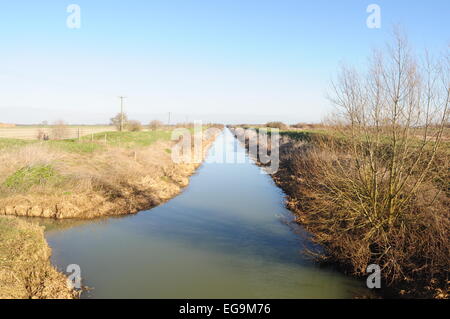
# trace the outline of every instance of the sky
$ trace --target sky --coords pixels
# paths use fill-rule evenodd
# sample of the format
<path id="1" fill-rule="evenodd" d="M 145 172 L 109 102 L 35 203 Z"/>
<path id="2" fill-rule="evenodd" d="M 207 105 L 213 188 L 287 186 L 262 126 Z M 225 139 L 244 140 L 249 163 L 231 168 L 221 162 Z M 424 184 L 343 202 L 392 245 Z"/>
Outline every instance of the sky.
<path id="1" fill-rule="evenodd" d="M 330 82 L 342 62 L 363 67 L 372 49 L 383 46 L 390 39 L 393 26 L 399 24 L 417 50 L 429 49 L 438 52 L 450 44 L 450 0 L 382 1 L 345 0 L 341 1 L 261 0 L 54 0 L 0 0 L 0 121 L 27 124 L 61 119 L 73 124 L 107 123 L 119 110 L 119 95 L 125 96 L 125 112 L 131 117 L 145 123 L 153 119 L 166 120 L 170 111 L 174 122 L 199 120 L 228 123 L 258 123 L 274 120 L 288 122 L 318 122 L 332 109 L 326 97 Z M 369 4 L 377 4 L 381 10 L 381 28 L 368 28 L 366 22 L 369 15 L 366 11 Z M 69 4 L 77 4 L 80 9 L 80 28 L 71 29 L 67 25 Z"/>

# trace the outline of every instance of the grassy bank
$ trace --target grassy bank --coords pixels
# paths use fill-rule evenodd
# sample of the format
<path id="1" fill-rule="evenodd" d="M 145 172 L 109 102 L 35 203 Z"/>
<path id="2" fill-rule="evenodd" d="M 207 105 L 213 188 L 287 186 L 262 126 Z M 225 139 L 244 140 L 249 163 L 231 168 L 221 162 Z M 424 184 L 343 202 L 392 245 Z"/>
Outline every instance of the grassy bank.
<path id="1" fill-rule="evenodd" d="M 0 299 L 38 298 L 42 299 L 55 298 L 69 299 L 78 297 L 78 293 L 67 286 L 67 278 L 53 267 L 50 262 L 51 251 L 44 238 L 43 228 L 21 220 L 14 216 L 21 216 L 63 219 L 71 218 L 86 219 L 104 216 L 130 214 L 155 206 L 178 194 L 188 183 L 188 178 L 200 164 L 196 163 L 173 163 L 170 153 L 175 142 L 170 140 L 171 130 L 155 130 L 147 132 L 116 132 L 100 133 L 79 139 L 44 141 L 0 139 L 0 160 L 3 164 L 0 170 L 0 215 L 13 215 L 13 216 L 0 216 Z M 203 134 L 203 157 L 218 131 Z"/>
<path id="2" fill-rule="evenodd" d="M 69 299 L 76 298 L 79 294 L 67 286 L 67 278 L 56 270 L 51 264 L 50 259 L 51 251 L 46 242 L 44 236 L 43 228 L 20 220 L 14 217 L 0 217 L 0 299 Z"/>
<path id="3" fill-rule="evenodd" d="M 418 177 L 426 168 L 419 165 L 405 183 L 404 188 L 399 190 L 399 198 L 409 202 L 396 206 L 395 215 L 390 215 L 388 178 L 381 179 L 382 173 L 390 163 L 389 159 L 392 153 L 389 142 L 379 144 L 377 150 L 377 172 L 378 180 L 376 197 L 370 197 L 371 192 L 364 182 L 370 178 L 361 171 L 363 156 L 356 158 L 348 141 L 330 130 L 326 132 L 305 132 L 281 134 L 280 149 L 280 168 L 272 177 L 278 186 L 284 190 L 287 195 L 287 207 L 295 213 L 297 222 L 304 226 L 312 235 L 311 239 L 322 247 L 324 251 L 308 251 L 320 261 L 333 263 L 349 274 L 364 277 L 368 275 L 366 271 L 368 264 L 379 264 L 382 270 L 382 295 L 389 296 L 448 298 L 448 264 L 450 247 L 449 236 L 450 222 L 448 180 L 448 149 L 436 153 L 432 165 L 433 169 L 417 190 L 413 190 Z M 422 157 L 430 157 L 429 152 L 425 150 Z M 414 161 L 414 153 L 408 160 Z M 414 196 L 407 196 L 414 191 Z"/>
<path id="4" fill-rule="evenodd" d="M 100 133 L 78 139 L 43 141 L 28 141 L 9 139 L 0 139 L 0 160 L 3 164 L 0 170 L 0 215 L 7 215 L 60 218 L 93 218 L 99 216 L 129 214 L 153 207 L 169 199 L 180 192 L 188 183 L 188 178 L 196 169 L 199 163 L 172 163 L 171 150 L 175 142 L 170 140 L 171 130 L 156 130 L 144 132 L 114 132 Z M 204 139 L 204 153 L 214 137 L 209 136 Z"/>

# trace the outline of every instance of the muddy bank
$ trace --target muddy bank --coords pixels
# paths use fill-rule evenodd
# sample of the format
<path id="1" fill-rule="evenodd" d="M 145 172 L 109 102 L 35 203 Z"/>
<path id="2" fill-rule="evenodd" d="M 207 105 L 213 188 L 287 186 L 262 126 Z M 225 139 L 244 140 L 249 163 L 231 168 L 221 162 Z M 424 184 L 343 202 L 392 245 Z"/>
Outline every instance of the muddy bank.
<path id="1" fill-rule="evenodd" d="M 0 299 L 71 299 L 78 298 L 79 294 L 68 286 L 66 277 L 52 266 L 50 260 L 51 250 L 44 237 L 43 227 L 31 224 L 14 217 L 3 217 L 0 217 Z"/>
<path id="2" fill-rule="evenodd" d="M 30 153 L 34 155 L 32 164 L 26 163 L 27 167 L 43 166 L 42 162 L 51 163 L 52 172 L 51 179 L 56 181 L 34 186 L 26 191 L 9 192 L 0 196 L 0 215 L 6 215 L 62 219 L 77 218 L 88 219 L 103 216 L 109 216 L 131 214 L 154 207 L 166 201 L 180 193 L 182 189 L 188 185 L 190 177 L 200 164 L 196 163 L 173 163 L 171 156 L 171 150 L 174 145 L 173 141 L 159 141 L 149 147 L 132 149 L 115 147 L 108 150 L 87 155 L 72 154 L 57 152 L 37 146 L 30 146 L 21 153 Z M 203 140 L 203 159 L 215 138 L 215 136 L 205 136 Z M 24 156 L 20 153 L 16 157 Z"/>

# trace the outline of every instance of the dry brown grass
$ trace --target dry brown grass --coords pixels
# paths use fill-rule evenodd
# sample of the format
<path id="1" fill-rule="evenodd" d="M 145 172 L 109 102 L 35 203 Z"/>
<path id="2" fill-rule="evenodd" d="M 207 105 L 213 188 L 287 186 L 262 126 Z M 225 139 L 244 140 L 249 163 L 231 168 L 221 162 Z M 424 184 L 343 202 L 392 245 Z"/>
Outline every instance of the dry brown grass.
<path id="1" fill-rule="evenodd" d="M 148 124 L 148 128 L 151 130 L 155 130 L 164 126 L 164 125 L 161 121 L 157 120 L 153 120 Z"/>
<path id="2" fill-rule="evenodd" d="M 147 147 L 129 147 L 107 146 L 91 153 L 75 153 L 56 149 L 45 144 L 34 144 L 11 148 L 0 153 L 0 159 L 3 164 L 0 168 L 0 214 L 24 216 L 62 218 L 92 218 L 97 216 L 127 214 L 150 208 L 167 200 L 179 193 L 181 189 L 187 185 L 189 177 L 199 164 L 173 164 L 170 152 L 174 142 L 161 140 Z M 24 167 L 28 168 L 51 167 L 51 179 L 30 185 L 13 187 L 5 182 Z M 17 184 L 23 181 L 17 177 Z M 210 137 L 206 145 L 213 141 Z"/>
<path id="3" fill-rule="evenodd" d="M 427 296 L 446 297 L 448 293 L 448 262 L 450 254 L 450 226 L 449 197 L 442 188 L 442 184 L 423 183 L 412 198 L 396 212 L 395 220 L 391 221 L 388 206 L 377 208 L 378 214 L 374 215 L 372 205 L 388 205 L 385 196 L 388 192 L 389 182 L 378 185 L 379 198 L 376 203 L 370 203 L 366 187 L 360 182 L 359 171 L 354 165 L 351 154 L 344 151 L 340 154 L 328 152 L 326 148 L 313 143 L 294 143 L 285 144 L 282 148 L 281 157 L 281 169 L 274 177 L 277 182 L 289 195 L 288 207 L 297 213 L 299 222 L 313 234 L 312 240 L 326 248 L 325 253 L 317 256 L 343 265 L 354 275 L 365 275 L 367 266 L 374 263 L 381 266 L 385 285 L 403 288 L 416 296 Z M 410 192 L 415 180 L 411 179 L 408 185 L 399 196 L 404 199 Z"/>
<path id="4" fill-rule="evenodd" d="M 44 238 L 43 228 L 39 226 L 28 223 L 13 217 L 0 217 L 0 299 L 72 299 L 78 297 L 78 293 L 71 289 L 67 284 L 67 278 L 53 267 L 50 262 L 51 251 Z"/>
<path id="5" fill-rule="evenodd" d="M 64 139 L 69 138 L 69 134 L 70 132 L 67 125 L 64 121 L 61 120 L 54 123 L 52 128 L 50 138 L 56 140 L 60 140 Z"/>
<path id="6" fill-rule="evenodd" d="M 279 121 L 274 121 L 276 122 L 269 122 L 265 124 L 265 127 L 272 128 L 276 128 L 281 130 L 285 130 L 289 128 L 289 126 L 284 123 Z"/>
<path id="7" fill-rule="evenodd" d="M 127 129 L 132 132 L 138 132 L 143 130 L 143 126 L 142 126 L 141 122 L 140 122 L 136 120 L 130 120 L 127 124 Z"/>
<path id="8" fill-rule="evenodd" d="M 36 143 L 38 144 L 31 144 L 18 148 L 14 148 L 10 150 L 0 152 L 0 159 L 2 163 L 0 170 L 0 179 L 3 174 L 7 174 L 11 172 L 11 169 L 15 170 L 15 168 L 39 163 L 46 164 L 62 159 L 64 155 L 61 151 L 57 150 L 46 145 Z"/>
<path id="9" fill-rule="evenodd" d="M 323 129 L 327 127 L 323 124 L 319 123 L 307 123 L 299 122 L 301 123 L 297 123 L 290 126 L 292 128 L 306 130 Z"/>

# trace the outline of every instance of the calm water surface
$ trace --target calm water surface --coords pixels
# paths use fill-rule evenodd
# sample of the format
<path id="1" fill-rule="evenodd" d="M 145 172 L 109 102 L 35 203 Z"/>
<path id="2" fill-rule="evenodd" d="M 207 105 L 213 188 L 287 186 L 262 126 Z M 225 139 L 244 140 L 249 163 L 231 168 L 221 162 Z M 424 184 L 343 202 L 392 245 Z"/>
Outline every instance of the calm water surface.
<path id="1" fill-rule="evenodd" d="M 361 282 L 349 278 L 329 269 L 320 268 L 300 253 L 305 239 L 297 234 L 302 230 L 291 225 L 291 213 L 283 207 L 283 193 L 274 184 L 269 176 L 260 173 L 260 169 L 251 162 L 236 164 L 210 163 L 224 153 L 229 157 L 244 152 L 227 129 L 216 141 L 208 159 L 191 179 L 190 185 L 178 196 L 161 206 L 126 217 L 101 219 L 92 221 L 67 221 L 51 222 L 47 229 L 46 236 L 53 251 L 52 261 L 62 271 L 70 264 L 80 264 L 84 285 L 94 288 L 82 296 L 86 298 L 348 298 L 367 293 Z"/>

